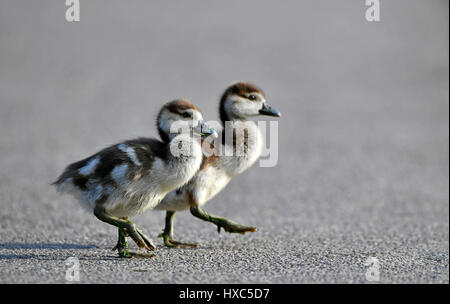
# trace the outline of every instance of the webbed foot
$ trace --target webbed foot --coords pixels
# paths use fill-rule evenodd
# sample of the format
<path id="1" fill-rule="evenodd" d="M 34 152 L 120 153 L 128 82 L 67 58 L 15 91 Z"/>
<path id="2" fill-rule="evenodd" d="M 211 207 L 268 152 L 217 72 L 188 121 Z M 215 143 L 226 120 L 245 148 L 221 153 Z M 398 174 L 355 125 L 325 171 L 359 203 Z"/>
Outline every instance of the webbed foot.
<path id="1" fill-rule="evenodd" d="M 129 234 L 124 230 L 120 228 L 119 229 L 119 237 L 117 245 L 111 250 L 117 250 L 118 252 L 119 257 L 124 258 L 149 258 L 154 257 L 154 254 L 148 253 L 144 253 L 136 252 L 129 250 L 129 246 L 128 242 L 126 238 Z"/>
<path id="2" fill-rule="evenodd" d="M 214 223 L 217 227 L 219 234 L 222 227 L 226 232 L 233 233 L 237 233 L 244 234 L 247 232 L 256 232 L 257 228 L 251 226 L 247 226 L 241 225 L 228 219 L 215 216 L 208 213 L 199 207 L 195 206 L 190 208 L 191 213 L 196 217 L 209 222 Z"/>
<path id="3" fill-rule="evenodd" d="M 102 221 L 118 227 L 119 235 L 119 239 L 117 244 L 113 249 L 119 251 L 119 256 L 124 257 L 140 257 L 144 256 L 149 257 L 154 256 L 145 254 L 131 252 L 128 248 L 129 248 L 128 243 L 126 239 L 128 236 L 132 238 L 139 248 L 144 248 L 150 251 L 156 249 L 151 240 L 140 230 L 136 226 L 136 225 L 127 218 L 121 218 L 113 216 L 107 213 L 103 207 L 97 206 L 94 209 L 94 214 L 98 219 Z"/>
<path id="4" fill-rule="evenodd" d="M 258 228 L 250 226 L 245 226 L 224 218 L 216 218 L 215 224 L 217 225 L 217 230 L 219 234 L 222 227 L 226 232 L 233 233 L 245 234 L 247 232 L 256 232 Z"/>
<path id="5" fill-rule="evenodd" d="M 120 258 L 151 258 L 155 256 L 154 254 L 149 253 L 135 252 L 127 249 L 125 250 L 119 250 L 119 252 L 118 253 Z"/>
<path id="6" fill-rule="evenodd" d="M 149 237 L 144 234 L 141 230 L 136 227 L 134 223 L 133 223 L 127 219 L 125 219 L 125 224 L 123 224 L 121 228 L 126 238 L 128 236 L 132 238 L 139 248 L 143 248 L 149 251 L 155 250 L 156 248 Z"/>
<path id="7" fill-rule="evenodd" d="M 167 247 L 172 248 L 197 248 L 198 245 L 194 243 L 185 243 L 173 240 L 173 223 L 175 212 L 176 211 L 167 211 L 166 214 L 165 223 L 165 227 L 163 231 L 158 237 L 162 237 L 164 241 L 164 245 Z"/>
<path id="8" fill-rule="evenodd" d="M 140 237 L 141 237 L 145 244 L 145 248 L 148 250 L 155 250 L 156 248 L 156 247 L 153 243 L 151 239 L 143 233 L 140 229 L 136 228 L 136 230 Z"/>
<path id="9" fill-rule="evenodd" d="M 163 232 L 157 237 L 162 237 L 164 241 L 164 245 L 167 247 L 172 248 L 197 248 L 198 245 L 194 243 L 185 243 L 173 240 L 173 237 Z"/>

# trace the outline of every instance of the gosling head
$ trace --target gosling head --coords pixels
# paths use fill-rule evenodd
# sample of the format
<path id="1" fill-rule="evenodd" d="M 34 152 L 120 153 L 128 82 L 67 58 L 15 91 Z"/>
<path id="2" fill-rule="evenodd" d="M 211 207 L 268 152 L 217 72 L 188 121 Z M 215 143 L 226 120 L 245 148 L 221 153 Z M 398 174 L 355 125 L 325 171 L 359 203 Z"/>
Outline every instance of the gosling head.
<path id="1" fill-rule="evenodd" d="M 174 100 L 167 103 L 163 106 L 158 115 L 157 122 L 157 127 L 160 137 L 164 142 L 168 142 L 177 135 L 183 132 L 192 132 L 197 135 L 206 136 L 212 135 L 213 137 L 217 137 L 217 133 L 214 129 L 210 128 L 204 123 L 202 115 L 199 109 L 189 101 L 178 99 L 180 100 Z M 172 128 L 175 123 L 177 123 L 177 128 Z"/>
<path id="2" fill-rule="evenodd" d="M 266 102 L 265 96 L 261 89 L 251 84 L 243 82 L 239 82 L 228 87 L 222 96 L 220 104 L 220 115 L 222 122 L 233 120 L 245 120 L 255 116 L 262 115 L 280 117 L 282 113 L 270 107 Z"/>

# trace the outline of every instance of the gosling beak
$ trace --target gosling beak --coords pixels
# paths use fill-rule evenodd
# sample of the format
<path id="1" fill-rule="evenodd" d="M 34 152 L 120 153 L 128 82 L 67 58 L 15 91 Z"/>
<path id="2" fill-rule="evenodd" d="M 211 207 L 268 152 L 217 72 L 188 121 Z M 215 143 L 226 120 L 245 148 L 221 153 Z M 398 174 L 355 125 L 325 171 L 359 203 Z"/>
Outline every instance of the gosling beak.
<path id="1" fill-rule="evenodd" d="M 281 117 L 281 113 L 277 110 L 273 108 L 265 103 L 263 103 L 263 107 L 259 110 L 259 113 L 262 115 L 278 117 Z"/>
<path id="2" fill-rule="evenodd" d="M 214 129 L 207 126 L 207 124 L 202 121 L 200 121 L 196 129 L 201 136 L 204 137 L 212 136 L 214 138 L 218 138 L 218 134 Z"/>

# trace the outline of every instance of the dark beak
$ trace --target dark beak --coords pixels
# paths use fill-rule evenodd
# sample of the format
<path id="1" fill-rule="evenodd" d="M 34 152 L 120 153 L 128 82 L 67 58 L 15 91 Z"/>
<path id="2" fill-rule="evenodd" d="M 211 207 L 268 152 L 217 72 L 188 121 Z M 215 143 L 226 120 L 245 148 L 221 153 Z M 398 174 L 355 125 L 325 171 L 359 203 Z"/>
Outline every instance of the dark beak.
<path id="1" fill-rule="evenodd" d="M 262 109 L 259 110 L 259 113 L 262 115 L 278 117 L 281 117 L 281 113 L 277 110 L 271 107 L 265 103 L 264 102 Z"/>

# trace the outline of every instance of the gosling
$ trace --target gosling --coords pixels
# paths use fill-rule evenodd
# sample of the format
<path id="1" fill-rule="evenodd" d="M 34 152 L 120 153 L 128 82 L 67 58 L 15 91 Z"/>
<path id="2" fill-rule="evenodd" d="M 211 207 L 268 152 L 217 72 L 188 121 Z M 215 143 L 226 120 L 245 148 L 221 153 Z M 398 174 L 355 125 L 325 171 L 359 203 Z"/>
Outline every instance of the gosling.
<path id="1" fill-rule="evenodd" d="M 100 220 L 117 227 L 119 236 L 117 244 L 113 249 L 118 251 L 119 256 L 124 258 L 137 257 L 150 257 L 155 256 L 149 252 L 141 253 L 130 251 L 127 239 L 128 235 L 139 247 L 150 251 L 155 249 L 152 240 L 148 237 L 129 220 L 130 216 L 135 216 L 155 207 L 168 193 L 181 187 L 189 181 L 200 168 L 202 161 L 201 136 L 205 137 L 211 135 L 217 138 L 217 133 L 205 125 L 200 110 L 190 102 L 183 100 L 174 100 L 164 105 L 160 111 L 157 120 L 157 128 L 162 141 L 151 138 L 141 138 L 126 141 L 110 146 L 87 158 L 69 165 L 54 184 L 59 192 L 71 194 L 86 207 Z M 171 128 L 176 123 L 184 123 L 183 128 Z M 181 152 L 175 148 L 182 147 Z"/>
<path id="2" fill-rule="evenodd" d="M 158 210 L 166 210 L 165 227 L 160 237 L 163 238 L 165 246 L 178 248 L 197 247 L 195 243 L 186 243 L 175 241 L 173 237 L 173 220 L 176 211 L 188 209 L 196 217 L 215 224 L 219 233 L 221 228 L 230 233 L 237 233 L 256 232 L 255 227 L 241 225 L 224 218 L 209 214 L 201 208 L 226 186 L 232 178 L 251 167 L 261 154 L 262 148 L 262 135 L 256 124 L 250 118 L 261 115 L 281 117 L 280 112 L 267 105 L 265 96 L 261 89 L 249 83 L 239 82 L 228 87 L 221 97 L 219 108 L 221 121 L 223 126 L 222 135 L 221 151 L 243 151 L 242 155 L 222 156 L 212 155 L 208 157 L 204 156 L 203 162 L 200 169 L 188 184 L 170 193 L 154 208 Z M 225 140 L 226 134 L 233 134 L 234 141 L 230 144 Z M 246 136 L 236 136 L 236 134 L 244 134 L 248 132 Z M 225 123 L 232 122 L 232 124 Z"/>

